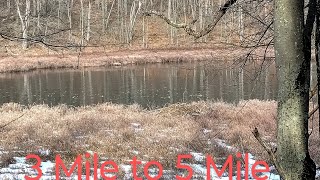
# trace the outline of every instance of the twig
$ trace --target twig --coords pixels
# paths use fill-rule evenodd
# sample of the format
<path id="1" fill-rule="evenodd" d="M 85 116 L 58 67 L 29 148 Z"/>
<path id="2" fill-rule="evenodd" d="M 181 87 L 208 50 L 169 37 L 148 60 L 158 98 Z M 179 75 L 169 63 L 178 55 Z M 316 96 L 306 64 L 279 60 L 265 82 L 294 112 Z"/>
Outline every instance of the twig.
<path id="1" fill-rule="evenodd" d="M 16 118 L 5 124 L 1 126 L 0 125 L 0 130 L 1 130 L 7 126 L 18 120 L 26 114 L 27 113 L 23 113 L 23 114 Z"/>
<path id="2" fill-rule="evenodd" d="M 191 35 L 192 36 L 196 39 L 198 39 L 210 33 L 214 28 L 220 20 L 225 14 L 230 7 L 238 1 L 236 0 L 227 0 L 224 5 L 221 6 L 219 10 L 215 15 L 213 18 L 213 21 L 200 31 L 199 32 L 195 31 L 192 27 L 193 27 L 196 21 L 194 20 L 190 23 L 189 24 L 183 23 L 179 24 L 174 22 L 168 18 L 164 15 L 156 11 L 144 12 L 143 15 L 148 16 L 155 15 L 166 21 L 168 24 L 176 28 L 180 28 L 185 30 L 187 34 Z"/>
<path id="3" fill-rule="evenodd" d="M 12 56 L 17 56 L 18 54 L 13 53 L 9 48 L 9 47 L 5 45 L 6 51 Z"/>
<path id="4" fill-rule="evenodd" d="M 317 83 L 310 92 L 310 95 L 309 100 L 310 100 L 316 95 L 318 87 L 318 83 Z"/>
<path id="5" fill-rule="evenodd" d="M 312 110 L 308 115 L 308 119 L 311 118 L 314 114 L 319 108 L 319 106 L 318 106 Z"/>
<path id="6" fill-rule="evenodd" d="M 276 169 L 281 177 L 285 177 L 282 175 L 284 175 L 283 171 L 279 164 L 278 163 L 275 153 L 276 150 L 273 151 L 261 137 L 259 132 L 257 128 L 255 128 L 254 131 L 252 131 L 253 134 L 256 139 L 264 149 L 268 153 L 270 158 L 272 162 L 275 166 Z"/>
<path id="7" fill-rule="evenodd" d="M 311 125 L 312 129 L 311 127 L 311 132 L 309 133 L 309 137 L 312 135 L 314 127 L 314 116 L 313 115 L 315 111 L 316 113 L 316 109 L 317 109 L 319 108 L 314 108 L 314 102 L 313 104 L 313 111 L 310 113 L 309 113 L 308 117 L 309 115 L 308 119 L 312 118 L 311 119 Z"/>

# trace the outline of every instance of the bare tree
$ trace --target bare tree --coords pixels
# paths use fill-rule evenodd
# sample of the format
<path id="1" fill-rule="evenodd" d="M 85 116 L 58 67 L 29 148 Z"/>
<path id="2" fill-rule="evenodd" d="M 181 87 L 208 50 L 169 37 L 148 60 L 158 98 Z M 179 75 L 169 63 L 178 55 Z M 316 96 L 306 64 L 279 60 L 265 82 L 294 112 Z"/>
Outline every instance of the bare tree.
<path id="1" fill-rule="evenodd" d="M 72 34 L 72 26 L 73 28 L 72 23 L 72 12 L 73 4 L 73 0 L 68 0 L 68 6 L 67 11 L 69 22 L 69 41 L 71 40 Z"/>
<path id="2" fill-rule="evenodd" d="M 133 36 L 133 34 L 134 28 L 137 16 L 137 15 L 140 11 L 142 3 L 139 1 L 135 1 L 137 0 L 133 1 L 131 8 L 130 15 L 130 20 L 129 24 L 130 23 L 128 27 L 129 28 L 128 31 L 128 41 L 130 44 Z"/>
<path id="3" fill-rule="evenodd" d="M 90 35 L 91 27 L 90 29 L 91 15 L 91 0 L 89 0 L 88 3 L 87 18 L 87 29 L 86 40 L 89 41 L 90 39 Z"/>
<path id="4" fill-rule="evenodd" d="M 15 0 L 16 4 L 17 13 L 19 17 L 21 25 L 22 35 L 23 40 L 22 43 L 22 47 L 23 49 L 27 49 L 28 45 L 28 40 L 27 42 L 28 36 L 28 30 L 30 22 L 30 0 L 25 0 L 25 2 L 24 7 L 25 11 L 23 15 L 20 6 L 23 6 L 20 4 L 20 0 Z"/>

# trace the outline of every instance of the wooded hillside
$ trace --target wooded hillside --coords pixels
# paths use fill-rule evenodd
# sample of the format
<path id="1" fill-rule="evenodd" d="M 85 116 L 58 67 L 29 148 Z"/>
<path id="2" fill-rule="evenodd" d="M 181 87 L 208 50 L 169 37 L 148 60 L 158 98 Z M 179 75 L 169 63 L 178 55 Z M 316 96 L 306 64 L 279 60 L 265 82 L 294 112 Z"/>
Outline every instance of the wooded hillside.
<path id="1" fill-rule="evenodd" d="M 82 46 L 107 49 L 110 48 L 145 48 L 178 47 L 176 46 L 188 47 L 196 45 L 208 47 L 218 43 L 243 44 L 247 46 L 255 46 L 263 44 L 270 44 L 272 40 L 272 2 L 266 1 L 258 1 L 246 0 L 238 1 L 219 22 L 213 33 L 197 40 L 187 35 L 183 30 L 179 30 L 166 24 L 162 19 L 152 16 L 145 16 L 144 13 L 151 10 L 161 13 L 173 21 L 179 23 L 188 23 L 195 22 L 193 25 L 194 30 L 203 29 L 212 19 L 214 15 L 225 2 L 222 0 L 144 0 L 0 0 L 0 9 L 1 13 L 0 18 L 1 23 L 0 32 L 2 37 L 1 41 L 5 41 L 0 46 L 0 53 L 9 53 L 17 48 L 32 49 L 33 48 L 41 49 L 53 46 L 65 46 L 75 50 Z"/>

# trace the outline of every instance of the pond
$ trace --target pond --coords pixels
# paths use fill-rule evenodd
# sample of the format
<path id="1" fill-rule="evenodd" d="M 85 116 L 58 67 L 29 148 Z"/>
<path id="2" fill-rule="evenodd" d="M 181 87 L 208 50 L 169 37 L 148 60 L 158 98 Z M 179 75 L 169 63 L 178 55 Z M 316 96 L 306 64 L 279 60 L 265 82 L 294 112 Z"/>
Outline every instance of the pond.
<path id="1" fill-rule="evenodd" d="M 51 106 L 61 104 L 76 106 L 90 105 L 99 103 L 110 102 L 124 104 L 131 104 L 136 103 L 146 108 L 162 107 L 171 103 L 196 101 L 203 100 L 219 100 L 233 103 L 243 99 L 275 99 L 277 94 L 277 81 L 274 64 L 266 62 L 263 66 L 251 63 L 245 66 L 235 65 L 218 65 L 214 63 L 202 62 L 200 63 L 178 63 L 137 65 L 118 67 L 90 68 L 79 70 L 72 69 L 62 70 L 40 70 L 24 73 L 16 73 L 0 74 L 0 104 L 11 102 L 19 103 L 24 105 L 37 104 L 47 104 Z"/>

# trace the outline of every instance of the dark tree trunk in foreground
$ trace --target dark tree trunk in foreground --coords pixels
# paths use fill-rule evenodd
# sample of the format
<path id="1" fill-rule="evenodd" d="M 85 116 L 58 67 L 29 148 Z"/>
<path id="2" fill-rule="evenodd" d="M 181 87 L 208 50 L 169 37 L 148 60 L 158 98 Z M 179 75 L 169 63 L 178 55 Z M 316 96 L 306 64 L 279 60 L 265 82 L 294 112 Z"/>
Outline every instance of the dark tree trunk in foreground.
<path id="1" fill-rule="evenodd" d="M 308 152 L 308 123 L 309 101 L 310 71 L 310 59 L 305 55 L 307 54 L 304 36 L 304 1 L 298 0 L 275 0 L 275 43 L 276 59 L 279 88 L 278 103 L 277 132 L 277 141 L 278 145 L 276 154 L 278 163 L 283 173 L 283 178 L 287 180 L 310 180 L 315 179 L 315 164 L 311 159 Z"/>

